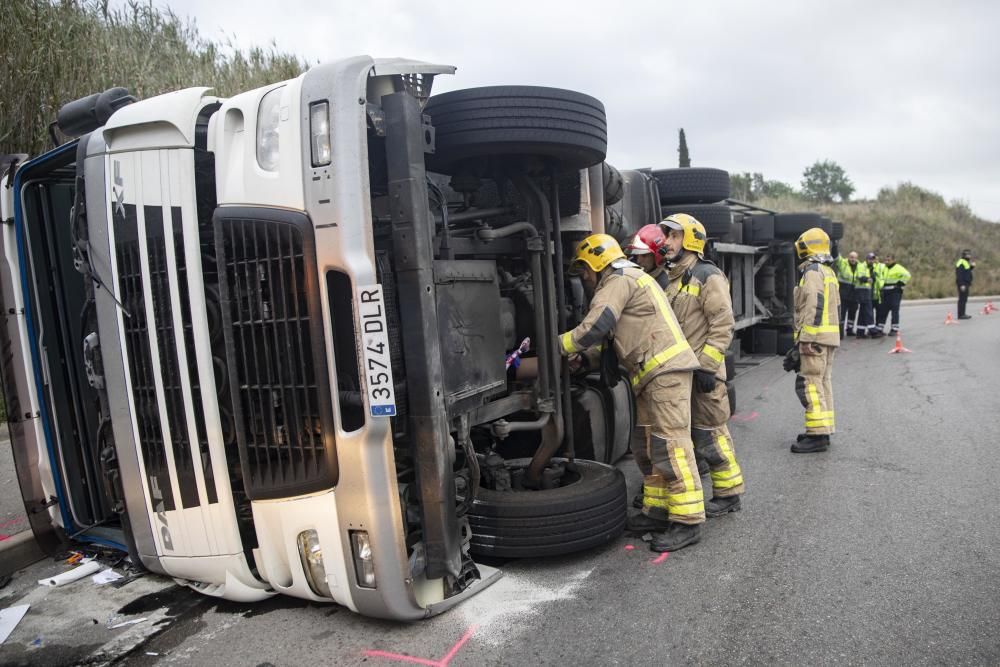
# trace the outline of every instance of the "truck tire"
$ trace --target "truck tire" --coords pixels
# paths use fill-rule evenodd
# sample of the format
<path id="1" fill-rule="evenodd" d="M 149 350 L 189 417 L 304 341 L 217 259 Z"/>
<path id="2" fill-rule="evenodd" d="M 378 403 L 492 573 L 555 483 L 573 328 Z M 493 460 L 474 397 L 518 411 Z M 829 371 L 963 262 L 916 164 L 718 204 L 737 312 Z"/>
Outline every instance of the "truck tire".
<path id="1" fill-rule="evenodd" d="M 661 203 L 665 205 L 697 203 L 715 203 L 729 198 L 731 193 L 731 185 L 729 173 L 724 170 L 712 168 L 677 168 L 671 169 L 654 170 L 652 173 L 658 184 Z"/>
<path id="2" fill-rule="evenodd" d="M 426 156 L 429 169 L 442 173 L 453 173 L 464 159 L 503 155 L 535 156 L 552 159 L 564 171 L 584 169 L 604 161 L 607 149 L 607 124 L 604 106 L 599 100 L 578 92 L 554 88 L 529 86 L 493 86 L 452 91 L 431 97 L 423 112 L 430 116 L 436 132 L 436 153 Z"/>
<path id="3" fill-rule="evenodd" d="M 831 226 L 831 231 L 830 236 L 832 240 L 839 240 L 843 238 L 844 232 L 844 223 L 839 221 L 832 221 Z"/>
<path id="4" fill-rule="evenodd" d="M 731 232 L 733 223 L 732 212 L 726 204 L 688 204 L 662 207 L 662 216 L 665 218 L 675 213 L 686 213 L 693 216 L 704 225 L 709 236 L 716 238 L 721 237 Z"/>
<path id="5" fill-rule="evenodd" d="M 774 215 L 774 237 L 777 239 L 794 241 L 800 235 L 807 230 L 814 227 L 822 227 L 822 223 L 823 219 L 821 215 L 813 213 L 783 213 Z"/>
<path id="6" fill-rule="evenodd" d="M 602 164 L 604 199 L 605 206 L 610 206 L 621 200 L 624 195 L 624 184 L 622 176 L 618 169 L 606 162 Z"/>
<path id="7" fill-rule="evenodd" d="M 627 495 L 624 474 L 610 465 L 577 459 L 576 464 L 576 478 L 565 486 L 550 490 L 501 492 L 481 488 L 468 515 L 472 532 L 470 551 L 475 555 L 508 558 L 522 558 L 568 554 L 612 542 L 623 532 L 627 514 Z M 508 460 L 508 466 L 527 468 L 530 458 Z"/>

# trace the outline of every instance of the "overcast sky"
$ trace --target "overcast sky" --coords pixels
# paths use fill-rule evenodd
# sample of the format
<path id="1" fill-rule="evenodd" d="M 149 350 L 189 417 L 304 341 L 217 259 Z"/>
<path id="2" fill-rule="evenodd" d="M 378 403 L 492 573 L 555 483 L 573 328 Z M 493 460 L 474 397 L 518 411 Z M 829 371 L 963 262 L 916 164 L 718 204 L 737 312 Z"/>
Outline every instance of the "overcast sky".
<path id="1" fill-rule="evenodd" d="M 677 166 L 677 128 L 685 128 L 694 166 L 722 167 L 732 172 L 754 171 L 799 186 L 803 169 L 818 159 L 831 159 L 843 166 L 857 187 L 856 197 L 874 196 L 880 187 L 910 181 L 954 199 L 966 200 L 979 215 L 1000 221 L 1000 2 L 780 2 L 771 0 L 682 2 L 486 1 L 308 0 L 153 0 L 195 20 L 203 35 L 217 40 L 230 35 L 242 46 L 275 42 L 280 50 L 296 53 L 312 63 L 358 54 L 407 57 L 458 66 L 456 76 L 439 78 L 434 91 L 498 84 L 535 84 L 576 89 L 602 99 L 608 111 L 610 162 L 622 168 Z"/>

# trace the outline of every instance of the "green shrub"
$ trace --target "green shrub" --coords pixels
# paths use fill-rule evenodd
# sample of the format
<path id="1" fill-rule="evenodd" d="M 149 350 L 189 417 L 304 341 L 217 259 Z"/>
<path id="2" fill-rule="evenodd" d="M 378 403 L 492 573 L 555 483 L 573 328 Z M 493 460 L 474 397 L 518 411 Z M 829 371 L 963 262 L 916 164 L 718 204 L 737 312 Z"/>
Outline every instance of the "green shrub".
<path id="1" fill-rule="evenodd" d="M 120 9 L 111 9 L 107 0 L 3 0 L 0 4 L 0 122 L 0 153 L 41 153 L 51 147 L 47 129 L 63 103 L 115 86 L 124 86 L 140 99 L 177 89 L 194 86 L 211 86 L 220 97 L 298 76 L 306 65 L 296 57 L 276 51 L 274 45 L 242 51 L 201 37 L 194 23 L 150 4 L 132 1 Z"/>

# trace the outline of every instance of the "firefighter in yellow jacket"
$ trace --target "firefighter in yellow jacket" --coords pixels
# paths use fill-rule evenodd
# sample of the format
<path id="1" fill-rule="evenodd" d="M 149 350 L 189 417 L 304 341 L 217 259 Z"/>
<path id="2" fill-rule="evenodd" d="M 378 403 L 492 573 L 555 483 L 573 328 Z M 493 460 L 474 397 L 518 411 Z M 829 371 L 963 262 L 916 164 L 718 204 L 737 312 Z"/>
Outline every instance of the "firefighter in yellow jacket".
<path id="1" fill-rule="evenodd" d="M 703 494 L 690 436 L 690 399 L 693 370 L 700 368 L 698 360 L 684 336 L 664 293 L 654 279 L 626 259 L 618 243 L 608 234 L 594 234 L 583 240 L 576 249 L 571 272 L 579 274 L 586 290 L 593 293 L 588 313 L 578 326 L 559 337 L 561 352 L 575 363 L 582 353 L 610 343 L 628 374 L 636 400 L 638 423 L 646 425 L 647 450 L 652 466 L 651 474 L 644 477 L 644 504 L 642 514 L 630 517 L 627 526 L 632 532 L 655 532 L 651 547 L 655 551 L 673 551 L 698 542 L 705 517 Z"/>
<path id="2" fill-rule="evenodd" d="M 706 505 L 706 516 L 714 517 L 741 510 L 740 497 L 744 489 L 742 473 L 735 456 L 732 437 L 727 426 L 730 410 L 726 386 L 725 352 L 733 338 L 735 323 L 728 280 L 716 265 L 703 258 L 707 232 L 698 220 L 688 214 L 674 214 L 657 225 L 647 225 L 639 230 L 627 250 L 639 265 L 657 280 L 665 292 L 686 338 L 699 358 L 700 368 L 694 372 L 694 385 L 691 397 L 692 425 L 691 433 L 699 466 L 704 465 L 712 481 L 713 497 Z"/>
<path id="3" fill-rule="evenodd" d="M 830 435 L 834 433 L 835 419 L 832 385 L 832 371 L 834 355 L 840 343 L 838 318 L 839 290 L 837 277 L 830 265 L 834 261 L 830 255 L 830 239 L 821 228 L 812 228 L 803 233 L 795 242 L 796 255 L 802 262 L 799 266 L 802 276 L 794 292 L 794 337 L 796 344 L 785 357 L 784 370 L 797 370 L 796 392 L 805 410 L 805 430 L 791 447 L 791 451 L 797 453 L 825 452 L 830 446 Z"/>

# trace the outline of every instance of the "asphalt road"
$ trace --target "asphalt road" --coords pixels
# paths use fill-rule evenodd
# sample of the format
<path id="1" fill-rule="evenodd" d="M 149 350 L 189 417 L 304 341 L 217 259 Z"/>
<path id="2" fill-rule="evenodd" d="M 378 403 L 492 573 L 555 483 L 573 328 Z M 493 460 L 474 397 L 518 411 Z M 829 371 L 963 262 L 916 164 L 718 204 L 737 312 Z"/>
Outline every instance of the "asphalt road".
<path id="1" fill-rule="evenodd" d="M 702 543 L 658 561 L 640 540 L 623 537 L 609 547 L 565 558 L 506 563 L 502 581 L 443 616 L 409 625 L 362 618 L 342 608 L 307 604 L 280 598 L 245 608 L 207 599 L 175 616 L 162 632 L 123 658 L 124 664 L 303 665 L 400 664 L 400 659 L 370 653 L 381 651 L 440 665 L 575 664 L 1000 664 L 1000 472 L 996 466 L 1000 428 L 1000 313 L 945 327 L 942 322 L 951 303 L 904 308 L 904 343 L 913 354 L 887 355 L 894 341 L 846 341 L 836 358 L 834 376 L 838 430 L 829 453 L 793 456 L 787 449 L 802 426 L 802 411 L 777 357 L 737 379 L 739 412 L 730 425 L 748 484 L 743 512 L 709 521 Z M 637 486 L 634 464 L 622 464 Z M 18 650 L 15 659 L 31 661 L 31 653 Z"/>

